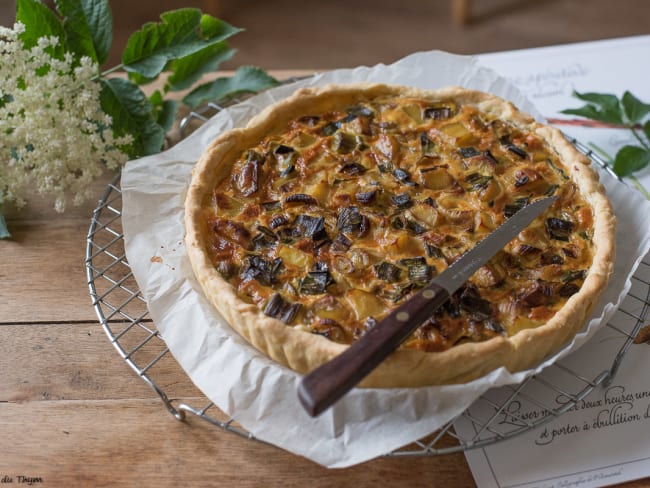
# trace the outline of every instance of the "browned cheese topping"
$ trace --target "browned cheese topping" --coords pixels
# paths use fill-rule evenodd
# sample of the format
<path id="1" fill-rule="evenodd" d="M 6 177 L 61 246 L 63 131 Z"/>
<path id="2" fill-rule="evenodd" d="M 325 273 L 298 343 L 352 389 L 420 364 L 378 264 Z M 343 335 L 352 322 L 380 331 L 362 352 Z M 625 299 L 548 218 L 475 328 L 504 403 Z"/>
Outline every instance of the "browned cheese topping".
<path id="1" fill-rule="evenodd" d="M 436 352 L 466 341 L 482 341 L 546 323 L 581 286 L 592 259 L 593 214 L 553 150 L 539 137 L 453 101 L 406 98 L 378 98 L 340 111 L 304 116 L 292 121 L 281 134 L 270 135 L 240 155 L 231 172 L 213 191 L 213 207 L 205 214 L 211 234 L 211 257 L 216 268 L 235 287 L 243 300 L 257 304 L 265 313 L 295 327 L 344 343 L 352 342 L 528 202 L 555 194 L 561 199 L 483 267 L 403 345 Z"/>

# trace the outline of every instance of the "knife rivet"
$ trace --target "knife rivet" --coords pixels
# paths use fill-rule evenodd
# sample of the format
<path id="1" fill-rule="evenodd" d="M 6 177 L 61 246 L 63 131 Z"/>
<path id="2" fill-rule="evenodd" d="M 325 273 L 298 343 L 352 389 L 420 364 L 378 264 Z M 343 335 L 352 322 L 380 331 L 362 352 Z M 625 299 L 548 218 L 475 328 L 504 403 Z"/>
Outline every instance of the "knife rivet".
<path id="1" fill-rule="evenodd" d="M 410 318 L 409 314 L 407 312 L 401 311 L 403 312 L 399 312 L 396 316 L 396 318 L 398 321 L 405 322 Z"/>
<path id="2" fill-rule="evenodd" d="M 422 291 L 422 296 L 427 299 L 431 299 L 435 296 L 435 292 L 432 290 L 427 290 L 429 289 Z"/>

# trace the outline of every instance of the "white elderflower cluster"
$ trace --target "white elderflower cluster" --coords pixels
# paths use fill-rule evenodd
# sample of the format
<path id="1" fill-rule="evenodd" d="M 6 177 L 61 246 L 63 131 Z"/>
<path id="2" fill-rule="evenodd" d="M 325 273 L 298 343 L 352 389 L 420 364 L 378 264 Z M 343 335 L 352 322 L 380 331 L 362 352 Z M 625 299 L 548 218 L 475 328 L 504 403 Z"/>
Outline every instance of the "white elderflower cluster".
<path id="1" fill-rule="evenodd" d="M 84 57 L 76 65 L 71 54 L 67 53 L 62 61 L 54 58 L 47 52 L 58 44 L 57 37 L 42 37 L 32 49 L 25 49 L 19 37 L 25 27 L 18 23 L 11 29 L 0 27 L 0 204 L 10 201 L 21 207 L 34 192 L 54 196 L 56 211 L 64 211 L 67 194 L 73 194 L 73 203 L 77 204 L 90 196 L 90 183 L 107 168 L 114 168 L 124 163 L 128 157 L 118 147 L 130 143 L 130 137 L 115 139 L 111 129 L 111 118 L 101 111 L 99 98 L 101 85 L 96 81 L 98 67 L 90 58 Z"/>

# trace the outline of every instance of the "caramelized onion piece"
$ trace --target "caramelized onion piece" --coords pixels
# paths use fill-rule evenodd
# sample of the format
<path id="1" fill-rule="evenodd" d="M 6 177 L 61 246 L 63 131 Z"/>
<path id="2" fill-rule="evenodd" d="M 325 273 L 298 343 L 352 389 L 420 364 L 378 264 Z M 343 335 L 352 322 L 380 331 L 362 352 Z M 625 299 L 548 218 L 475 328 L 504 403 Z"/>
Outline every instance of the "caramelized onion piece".
<path id="1" fill-rule="evenodd" d="M 374 266 L 375 272 L 379 278 L 387 282 L 392 283 L 400 280 L 401 273 L 401 269 L 393 264 L 387 262 L 383 262 Z"/>
<path id="2" fill-rule="evenodd" d="M 332 251 L 344 252 L 350 249 L 352 245 L 352 241 L 343 233 L 339 233 L 334 241 L 332 245 Z"/>
<path id="3" fill-rule="evenodd" d="M 472 173 L 466 177 L 464 181 L 470 185 L 467 188 L 468 191 L 472 191 L 484 189 L 487 187 L 492 180 L 492 176 L 488 175 L 482 175 L 478 173 Z"/>
<path id="4" fill-rule="evenodd" d="M 293 321 L 301 306 L 300 302 L 291 304 L 285 301 L 279 293 L 274 293 L 265 305 L 263 312 L 266 315 L 278 319 L 284 323 L 289 324 Z"/>
<path id="5" fill-rule="evenodd" d="M 372 191 L 364 192 L 360 192 L 355 194 L 355 197 L 358 202 L 364 204 L 368 204 L 372 203 L 375 199 L 377 192 L 376 190 L 370 190 Z"/>
<path id="6" fill-rule="evenodd" d="M 547 283 L 541 281 L 537 281 L 521 292 L 519 299 L 522 303 L 529 307 L 536 307 L 548 304 L 552 295 L 552 287 Z"/>
<path id="7" fill-rule="evenodd" d="M 563 241 L 569 241 L 570 234 L 572 233 L 574 228 L 574 224 L 566 220 L 561 219 L 557 218 L 548 218 L 546 221 L 546 228 L 549 235 L 552 239 Z"/>
<path id="8" fill-rule="evenodd" d="M 504 217 L 508 218 L 514 215 L 518 211 L 524 207 L 529 204 L 530 198 L 526 197 L 517 199 L 512 203 L 504 205 Z"/>
<path id="9" fill-rule="evenodd" d="M 338 131 L 334 136 L 333 141 L 333 150 L 341 154 L 347 154 L 351 152 L 358 147 L 358 141 L 356 137 L 351 134 L 342 131 Z"/>
<path id="10" fill-rule="evenodd" d="M 470 314 L 470 316 L 476 320 L 485 320 L 489 318 L 493 315 L 493 311 L 492 306 L 489 301 L 483 299 L 475 288 L 471 286 L 466 286 L 460 294 L 459 301 L 459 305 L 461 309 Z"/>
<path id="11" fill-rule="evenodd" d="M 420 133 L 420 141 L 422 149 L 423 156 L 430 156 L 435 155 L 435 144 L 428 136 L 426 132 Z"/>
<path id="12" fill-rule="evenodd" d="M 242 166 L 241 170 L 235 174 L 234 179 L 235 185 L 239 191 L 243 196 L 248 197 L 258 191 L 259 183 L 259 163 L 255 161 L 250 161 Z"/>
<path id="13" fill-rule="evenodd" d="M 534 254 L 539 254 L 542 250 L 538 248 L 527 244 L 523 244 L 518 246 L 517 246 L 514 251 L 516 255 L 517 254 L 521 256 L 526 256 Z"/>
<path id="14" fill-rule="evenodd" d="M 305 125 L 309 127 L 313 127 L 317 125 L 320 120 L 320 116 L 310 115 L 307 116 L 303 116 L 298 119 L 298 123 Z"/>
<path id="15" fill-rule="evenodd" d="M 564 297 L 562 298 L 567 298 L 573 295 L 579 291 L 580 290 L 580 286 L 574 283 L 566 283 L 560 288 L 558 292 L 559 296 Z"/>
<path id="16" fill-rule="evenodd" d="M 420 169 L 420 181 L 426 188 L 434 190 L 447 190 L 454 186 L 455 180 L 447 170 L 446 166 L 441 165 L 432 167 Z"/>
<path id="17" fill-rule="evenodd" d="M 213 232 L 226 240 L 233 241 L 245 249 L 249 249 L 251 236 L 249 231 L 243 224 L 227 219 L 217 219 L 214 223 L 212 227 Z"/>
<path id="18" fill-rule="evenodd" d="M 278 215 L 280 216 L 276 216 L 270 221 L 269 225 L 271 229 L 274 229 L 283 225 L 285 225 L 289 222 L 287 218 L 283 215 Z"/>
<path id="19" fill-rule="evenodd" d="M 528 153 L 511 142 L 508 136 L 504 136 L 500 138 L 500 142 L 505 149 L 518 156 L 524 159 L 528 157 Z"/>
<path id="20" fill-rule="evenodd" d="M 478 156 L 482 153 L 475 148 L 471 146 L 467 146 L 469 147 L 462 147 L 458 149 L 459 154 L 464 158 L 471 158 L 477 156 Z"/>
<path id="21" fill-rule="evenodd" d="M 278 240 L 278 237 L 272 230 L 260 225 L 258 227 L 259 233 L 252 238 L 253 249 L 257 251 L 258 250 L 266 248 L 273 247 Z"/>
<path id="22" fill-rule="evenodd" d="M 325 219 L 322 217 L 318 217 L 302 214 L 296 217 L 293 223 L 292 236 L 296 238 L 309 237 L 315 240 L 320 240 L 326 238 L 327 234 L 325 230 Z"/>
<path id="23" fill-rule="evenodd" d="M 429 107 L 425 108 L 423 115 L 425 119 L 444 120 L 448 119 L 454 116 L 457 109 L 457 107 L 455 103 L 451 101 L 445 102 L 437 102 L 433 104 Z"/>
<path id="24" fill-rule="evenodd" d="M 296 194 L 292 194 L 285 197 L 284 202 L 287 204 L 293 203 L 302 204 L 313 205 L 317 205 L 318 203 L 317 199 L 309 195 L 302 193 L 298 193 Z"/>
<path id="25" fill-rule="evenodd" d="M 275 282 L 275 277 L 282 265 L 282 258 L 277 258 L 272 261 L 268 260 L 256 255 L 252 255 L 248 257 L 246 269 L 242 272 L 241 277 L 242 281 L 246 281 L 251 279 L 255 279 L 264 285 L 269 286 Z"/>
<path id="26" fill-rule="evenodd" d="M 408 186 L 414 186 L 418 184 L 412 181 L 411 180 L 411 175 L 407 171 L 400 168 L 395 168 L 392 173 L 393 175 L 397 180 L 397 181 Z"/>
<path id="27" fill-rule="evenodd" d="M 410 208 L 413 204 L 409 193 L 402 193 L 397 195 L 392 195 L 390 198 L 391 202 L 396 206 L 401 209 Z"/>
<path id="28" fill-rule="evenodd" d="M 398 229 L 403 229 L 408 231 L 416 235 L 424 234 L 428 230 L 423 225 L 413 219 L 407 217 L 403 215 L 397 215 L 391 220 L 391 224 L 393 228 Z"/>
<path id="29" fill-rule="evenodd" d="M 314 271 L 311 271 L 299 281 L 299 293 L 309 295 L 325 294 L 327 286 L 328 286 L 334 282 L 328 270 L 318 270 Z"/>
<path id="30" fill-rule="evenodd" d="M 366 172 L 366 168 L 361 164 L 354 162 L 350 162 L 352 163 L 347 163 L 342 166 L 339 170 L 339 172 L 352 176 L 360 175 Z"/>
<path id="31" fill-rule="evenodd" d="M 337 229 L 346 234 L 361 237 L 368 232 L 370 225 L 369 219 L 364 215 L 360 213 L 358 207 L 354 206 L 342 208 L 337 217 Z"/>
<path id="32" fill-rule="evenodd" d="M 312 327 L 312 333 L 321 335 L 332 341 L 342 343 L 349 343 L 348 335 L 343 327 L 339 323 L 332 319 L 328 318 L 324 318 L 317 321 Z"/>

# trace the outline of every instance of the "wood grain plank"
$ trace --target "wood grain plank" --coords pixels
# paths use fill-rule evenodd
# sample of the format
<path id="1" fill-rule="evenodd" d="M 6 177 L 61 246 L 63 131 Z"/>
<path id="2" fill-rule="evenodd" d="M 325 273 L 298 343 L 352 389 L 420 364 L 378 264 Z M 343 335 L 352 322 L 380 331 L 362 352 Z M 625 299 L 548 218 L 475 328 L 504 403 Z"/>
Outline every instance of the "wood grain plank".
<path id="1" fill-rule="evenodd" d="M 21 402 L 62 399 L 71 400 L 88 400 L 138 398 L 147 399 L 158 398 L 156 394 L 121 358 L 98 323 L 6 325 L 0 326 L 0 370 L 2 374 L 0 385 L 0 402 Z M 169 352 L 148 371 L 149 376 L 171 397 L 202 396 Z M 166 348 L 158 337 L 154 337 L 132 355 L 132 359 L 140 368 L 144 367 Z M 148 337 L 148 331 L 136 327 L 122 337 L 121 344 L 132 349 Z"/>
<path id="2" fill-rule="evenodd" d="M 84 266 L 86 238 L 93 210 L 101 193 L 113 176 L 108 174 L 93 184 L 97 198 L 80 206 L 68 208 L 64 214 L 59 214 L 51 207 L 52 202 L 39 197 L 34 198 L 28 207 L 20 210 L 9 206 L 5 212 L 12 239 L 0 241 L 0 254 L 4 258 L 0 271 L 0 323 L 38 321 L 50 322 L 59 321 L 92 320 L 95 316 L 90 300 Z"/>
<path id="3" fill-rule="evenodd" d="M 0 475 L 41 477 L 44 481 L 40 486 L 112 486 L 193 486 L 281 487 L 383 486 L 426 487 L 473 486 L 472 478 L 462 454 L 425 458 L 380 458 L 348 469 L 330 470 L 274 447 L 239 437 L 195 418 L 185 422 L 175 421 L 153 400 L 130 400 L 122 401 L 51 401 L 0 405 L 0 435 L 5 441 L 0 446 Z"/>
<path id="4" fill-rule="evenodd" d="M 0 253 L 4 259 L 0 272 L 0 323 L 10 323 L 36 321 L 43 322 L 91 320 L 94 315 L 87 287 L 84 266 L 84 252 L 86 222 L 80 221 L 64 220 L 56 226 L 16 225 L 10 229 L 15 239 L 11 241 L 0 241 Z"/>
<path id="5" fill-rule="evenodd" d="M 77 321 L 82 320 L 90 321 L 96 318 L 89 295 L 84 265 L 85 253 L 85 237 L 89 221 L 78 219 L 64 219 L 53 225 L 41 225 L 37 222 L 23 222 L 10 228 L 15 239 L 9 241 L 0 241 L 0 253 L 4 259 L 0 271 L 0 323 Z"/>

